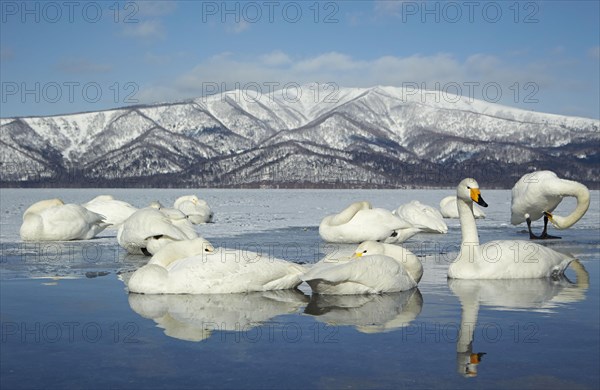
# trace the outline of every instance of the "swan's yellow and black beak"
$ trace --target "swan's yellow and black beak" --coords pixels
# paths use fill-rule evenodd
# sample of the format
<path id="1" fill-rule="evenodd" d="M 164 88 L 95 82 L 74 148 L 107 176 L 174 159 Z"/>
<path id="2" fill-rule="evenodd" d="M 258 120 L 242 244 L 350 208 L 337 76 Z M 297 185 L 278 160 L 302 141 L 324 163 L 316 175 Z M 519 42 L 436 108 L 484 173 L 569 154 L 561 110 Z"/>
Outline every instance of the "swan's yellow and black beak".
<path id="1" fill-rule="evenodd" d="M 482 358 L 486 353 L 474 353 L 470 354 L 470 363 L 473 364 L 478 364 L 480 363 Z"/>
<path id="2" fill-rule="evenodd" d="M 483 207 L 487 207 L 488 205 L 483 199 L 481 196 L 480 191 L 478 188 L 471 188 L 470 191 L 470 195 L 472 200 L 479 205 Z"/>
<path id="3" fill-rule="evenodd" d="M 362 257 L 363 253 L 362 252 L 358 252 L 356 253 L 355 253 L 351 256 L 354 258 Z"/>

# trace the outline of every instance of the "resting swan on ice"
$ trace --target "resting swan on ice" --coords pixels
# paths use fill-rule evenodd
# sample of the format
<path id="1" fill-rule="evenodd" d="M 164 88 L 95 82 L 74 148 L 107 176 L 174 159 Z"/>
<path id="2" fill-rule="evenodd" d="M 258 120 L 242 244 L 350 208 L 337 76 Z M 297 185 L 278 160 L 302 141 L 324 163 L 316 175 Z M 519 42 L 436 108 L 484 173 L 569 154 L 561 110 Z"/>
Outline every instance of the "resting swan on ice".
<path id="1" fill-rule="evenodd" d="M 114 197 L 110 195 L 100 195 L 86 203 L 82 204 L 82 206 L 89 210 L 105 217 L 105 222 L 112 228 L 117 228 L 138 209 L 130 204 L 126 202 L 114 199 Z"/>
<path id="2" fill-rule="evenodd" d="M 367 241 L 358 246 L 352 258 L 326 258 L 322 260 L 305 273 L 302 279 L 308 283 L 315 294 L 323 294 L 345 295 L 350 294 L 377 294 L 385 292 L 394 292 L 405 291 L 416 287 L 422 276 L 423 272 L 422 264 L 416 256 L 408 250 L 399 246 L 371 241 Z"/>
<path id="3" fill-rule="evenodd" d="M 65 204 L 61 199 L 50 199 L 40 201 L 33 204 L 24 212 L 22 225 L 20 229 L 20 235 L 22 240 L 27 241 L 52 241 L 85 240 L 90 239 L 94 237 L 108 226 L 104 221 L 104 217 L 87 209 L 82 206 L 74 204 Z"/>
<path id="4" fill-rule="evenodd" d="M 301 277 L 305 270 L 303 266 L 265 255 L 248 251 L 222 248 L 215 250 L 207 240 L 200 237 L 196 239 L 170 243 L 155 254 L 148 264 L 135 271 L 128 282 L 128 290 L 133 293 L 156 294 L 215 294 L 294 289 L 302 282 Z"/>
<path id="5" fill-rule="evenodd" d="M 119 228 L 117 235 L 117 240 L 120 246 L 127 250 L 130 254 L 143 254 L 147 256 L 151 256 L 168 243 L 175 241 L 179 241 L 188 239 L 188 234 L 174 224 L 172 220 L 159 210 L 152 208 L 145 208 L 137 211 L 130 216 Z"/>
<path id="6" fill-rule="evenodd" d="M 319 234 L 324 241 L 334 243 L 359 243 L 370 240 L 375 241 L 380 241 L 388 243 L 393 242 L 403 242 L 418 233 L 420 229 L 414 227 L 409 223 L 397 217 L 387 210 L 379 208 L 373 208 L 369 202 L 364 201 L 362 202 L 355 202 L 338 214 L 326 216 L 321 222 L 319 228 Z"/>
<path id="7" fill-rule="evenodd" d="M 186 215 L 189 220 L 194 224 L 200 224 L 212 222 L 213 215 L 212 211 L 206 201 L 200 199 L 195 195 L 188 195 L 186 196 L 182 196 L 175 200 L 174 204 L 174 208 L 179 210 Z"/>
<path id="8" fill-rule="evenodd" d="M 393 213 L 408 223 L 424 232 L 445 234 L 449 230 L 445 222 L 444 222 L 442 214 L 436 209 L 430 206 L 423 204 L 416 200 L 414 200 L 406 204 L 399 206 Z"/>
<path id="9" fill-rule="evenodd" d="M 182 231 L 185 235 L 187 239 L 193 239 L 198 237 L 198 234 L 196 232 L 192 223 L 186 215 L 181 211 L 175 208 L 171 208 L 165 207 L 158 201 L 154 201 L 150 203 L 149 207 L 158 210 L 168 218 L 169 218 L 173 225 Z"/>

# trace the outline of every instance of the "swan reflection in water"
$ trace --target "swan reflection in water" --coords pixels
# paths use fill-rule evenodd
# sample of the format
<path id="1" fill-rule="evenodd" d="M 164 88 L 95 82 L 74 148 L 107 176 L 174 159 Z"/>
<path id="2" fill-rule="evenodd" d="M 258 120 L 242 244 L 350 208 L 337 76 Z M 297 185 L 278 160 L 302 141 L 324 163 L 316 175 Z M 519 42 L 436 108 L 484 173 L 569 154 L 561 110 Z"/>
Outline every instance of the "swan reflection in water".
<path id="1" fill-rule="evenodd" d="M 275 291 L 235 294 L 173 295 L 175 294 L 159 295 L 129 294 L 129 302 L 131 309 L 141 316 L 155 321 L 158 327 L 162 328 L 167 336 L 183 340 L 197 342 L 209 338 L 214 330 L 227 331 L 247 331 L 277 316 L 296 312 L 308 302 L 308 297 L 297 290 L 281 290 Z"/>
<path id="2" fill-rule="evenodd" d="M 473 377 L 477 375 L 477 369 L 485 352 L 473 353 L 473 336 L 477 321 L 480 305 L 489 306 L 494 310 L 524 311 L 546 313 L 553 313 L 564 305 L 585 300 L 586 291 L 589 287 L 589 275 L 581 263 L 576 260 L 569 265 L 576 275 L 576 282 L 572 283 L 564 276 L 554 279 L 517 279 L 495 280 L 474 280 L 448 279 L 449 288 L 459 299 L 462 309 L 460 331 L 456 346 L 457 352 L 456 359 L 458 373 L 466 377 Z"/>
<path id="3" fill-rule="evenodd" d="M 353 326 L 359 331 L 365 333 L 376 333 L 385 332 L 408 326 L 420 314 L 423 303 L 423 298 L 417 287 L 413 289 L 397 293 L 350 295 L 325 295 L 313 294 L 304 312 L 309 315 L 315 316 L 317 320 L 333 326 Z"/>

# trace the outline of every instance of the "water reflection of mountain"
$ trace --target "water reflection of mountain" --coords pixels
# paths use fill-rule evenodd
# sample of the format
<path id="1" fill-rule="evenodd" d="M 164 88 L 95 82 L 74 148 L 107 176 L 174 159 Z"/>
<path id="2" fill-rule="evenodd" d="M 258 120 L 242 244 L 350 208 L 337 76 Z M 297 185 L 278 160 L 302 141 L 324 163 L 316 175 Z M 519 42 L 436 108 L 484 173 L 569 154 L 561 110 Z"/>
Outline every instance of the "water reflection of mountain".
<path id="1" fill-rule="evenodd" d="M 273 291 L 239 294 L 180 295 L 155 295 L 129 294 L 129 302 L 131 309 L 141 316 L 154 320 L 167 336 L 188 341 L 201 341 L 209 338 L 215 330 L 224 331 L 247 331 L 279 315 L 294 313 L 307 303 L 308 297 L 296 290 Z"/>
<path id="2" fill-rule="evenodd" d="M 554 313 L 561 308 L 573 303 L 585 300 L 586 293 L 589 287 L 589 275 L 581 263 L 575 261 L 569 266 L 575 273 L 577 278 L 575 283 L 570 282 L 565 276 L 555 279 L 523 279 L 501 280 L 470 280 L 448 279 L 448 285 L 451 290 L 460 300 L 462 311 L 460 331 L 456 347 L 457 352 L 456 359 L 459 374 L 469 377 L 476 376 L 478 367 L 485 353 L 473 353 L 474 332 L 476 328 L 480 305 L 489 306 L 491 310 L 525 311 L 543 313 Z"/>
<path id="3" fill-rule="evenodd" d="M 417 287 L 408 291 L 395 293 L 360 295 L 312 295 L 310 302 L 303 313 L 314 316 L 318 320 L 329 325 L 342 326 L 353 326 L 359 331 L 365 333 L 376 333 L 389 331 L 407 326 L 420 314 L 423 303 L 423 298 Z"/>

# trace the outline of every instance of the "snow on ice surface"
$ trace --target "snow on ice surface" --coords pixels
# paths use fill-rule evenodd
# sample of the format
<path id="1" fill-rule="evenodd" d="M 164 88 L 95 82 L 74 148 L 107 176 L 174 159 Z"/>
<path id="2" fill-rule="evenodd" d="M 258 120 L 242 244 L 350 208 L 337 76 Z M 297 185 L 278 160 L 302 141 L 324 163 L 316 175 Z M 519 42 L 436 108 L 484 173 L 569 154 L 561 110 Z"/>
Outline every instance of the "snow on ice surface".
<path id="1" fill-rule="evenodd" d="M 441 199 L 454 193 L 453 189 L 441 190 L 303 190 L 157 189 L 2 189 L 2 199 L 0 239 L 3 244 L 19 243 L 19 229 L 23 212 L 30 205 L 39 200 L 58 197 L 67 203 L 83 203 L 101 194 L 110 194 L 137 207 L 144 207 L 154 200 L 159 200 L 163 205 L 171 206 L 176 198 L 182 195 L 194 193 L 208 202 L 214 213 L 214 223 L 196 226 L 199 234 L 221 246 L 234 247 L 241 242 L 274 243 L 280 247 L 279 256 L 284 257 L 286 244 L 303 247 L 301 255 L 295 252 L 292 260 L 304 262 L 317 262 L 324 249 L 318 234 L 318 225 L 323 217 L 339 212 L 352 202 L 367 200 L 375 206 L 391 210 L 414 199 L 437 208 Z M 482 195 L 490 206 L 485 211 L 488 218 L 476 221 L 482 242 L 497 239 L 526 239 L 527 235 L 518 233 L 526 229 L 525 224 L 515 227 L 510 224 L 510 190 L 482 190 Z M 589 244 L 598 239 L 600 217 L 598 191 L 592 191 L 591 207 L 583 218 L 569 230 L 559 231 L 550 227 L 555 233 L 566 237 L 561 241 L 552 241 L 547 244 L 571 251 L 572 240 L 580 240 Z M 460 242 L 460 225 L 457 219 L 446 219 L 450 231 L 447 235 L 429 234 L 419 234 L 404 244 L 425 255 L 435 255 L 444 248 L 453 253 L 457 251 L 456 245 Z M 105 230 L 97 239 L 91 241 L 113 246 L 118 251 L 114 230 Z M 554 213 L 566 216 L 575 206 L 575 201 L 567 197 Z M 535 230 L 541 230 L 542 222 L 538 221 L 533 224 Z M 586 248 L 580 255 L 592 256 Z M 68 245 L 78 245 L 82 242 L 72 242 Z M 438 276 L 446 277 L 442 269 Z M 341 247 L 353 249 L 353 245 Z"/>
<path id="2" fill-rule="evenodd" d="M 233 294 L 206 296 L 160 296 L 128 295 L 118 274 L 133 271 L 148 262 L 145 256 L 128 256 L 116 246 L 115 231 L 105 231 L 94 241 L 53 243 L 21 243 L 18 234 L 22 213 L 32 202 L 59 196 L 67 202 L 80 203 L 106 193 L 141 207 L 156 199 L 169 206 L 180 195 L 195 193 L 209 203 L 215 214 L 215 223 L 196 227 L 200 234 L 219 245 L 250 250 L 275 244 L 275 254 L 288 260 L 309 263 L 334 250 L 347 253 L 354 245 L 326 246 L 319 240 L 317 226 L 323 216 L 338 212 L 353 201 L 364 200 L 390 210 L 413 199 L 437 207 L 440 200 L 456 190 L 232 190 L 210 189 L 1 189 L 0 234 L 1 249 L 0 280 L 3 340 L 0 350 L 2 388 L 82 388 L 174 387 L 247 388 L 341 388 L 345 387 L 396 388 L 405 383 L 416 388 L 465 388 L 474 383 L 479 388 L 541 388 L 551 381 L 561 388 L 598 388 L 598 319 L 600 261 L 599 250 L 600 193 L 593 190 L 590 210 L 576 225 L 565 231 L 550 230 L 564 238 L 541 243 L 576 255 L 591 275 L 587 287 L 557 296 L 562 287 L 546 280 L 508 284 L 508 289 L 490 281 L 470 286 L 469 295 L 458 295 L 460 289 L 446 281 L 446 269 L 456 254 L 461 231 L 458 220 L 447 220 L 449 233 L 417 235 L 403 245 L 419 255 L 426 271 L 418 289 L 409 293 L 343 297 L 309 297 L 311 290 L 302 284 L 301 293 Z M 477 221 L 482 242 L 497 239 L 527 239 L 523 226 L 510 226 L 510 191 L 481 189 L 488 206 L 485 219 Z M 478 367 L 479 378 L 464 378 L 463 354 L 458 353 L 457 333 L 463 313 L 460 305 L 488 292 L 487 300 L 482 302 L 473 332 L 472 353 L 486 352 Z M 569 213 L 575 202 L 567 198 L 555 213 Z M 522 303 L 522 295 L 527 295 L 530 303 L 510 306 L 511 299 Z M 533 229 L 541 230 L 541 221 L 536 221 Z"/>

